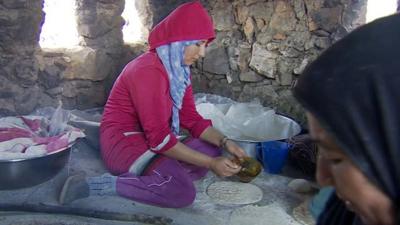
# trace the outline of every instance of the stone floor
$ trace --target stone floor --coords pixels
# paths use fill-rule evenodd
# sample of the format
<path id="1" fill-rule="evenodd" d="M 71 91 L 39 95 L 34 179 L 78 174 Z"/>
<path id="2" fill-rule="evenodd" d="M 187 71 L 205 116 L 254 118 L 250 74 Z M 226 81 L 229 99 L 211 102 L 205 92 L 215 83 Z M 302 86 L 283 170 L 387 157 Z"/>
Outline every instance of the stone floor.
<path id="1" fill-rule="evenodd" d="M 212 183 L 221 179 L 210 173 L 203 179 L 196 182 L 197 194 L 195 202 L 189 207 L 178 209 L 161 208 L 142 204 L 121 198 L 117 196 L 99 197 L 91 197 L 76 201 L 67 206 L 60 206 L 57 201 L 59 191 L 66 177 L 70 174 L 83 170 L 89 175 L 98 175 L 106 172 L 100 159 L 98 150 L 92 147 L 85 141 L 80 141 L 72 147 L 69 163 L 59 174 L 52 179 L 42 184 L 30 188 L 8 191 L 0 191 L 0 225 L 48 225 L 52 224 L 63 225 L 91 225 L 160 224 L 187 225 L 228 225 L 239 224 L 234 222 L 233 212 L 247 205 L 222 205 L 214 203 L 206 193 L 207 187 Z M 273 175 L 263 172 L 255 179 L 251 183 L 262 189 L 263 193 L 262 200 L 252 205 L 260 207 L 271 205 L 279 208 L 291 218 L 291 222 L 280 224 L 304 224 L 308 225 L 313 223 L 307 216 L 307 207 L 304 207 L 304 202 L 310 198 L 313 193 L 303 194 L 297 193 L 289 188 L 288 184 L 293 178 L 285 176 Z M 252 224 L 265 224 L 278 225 L 270 222 L 270 218 L 264 218 L 250 211 L 253 215 Z M 302 210 L 297 210 L 303 205 Z"/>

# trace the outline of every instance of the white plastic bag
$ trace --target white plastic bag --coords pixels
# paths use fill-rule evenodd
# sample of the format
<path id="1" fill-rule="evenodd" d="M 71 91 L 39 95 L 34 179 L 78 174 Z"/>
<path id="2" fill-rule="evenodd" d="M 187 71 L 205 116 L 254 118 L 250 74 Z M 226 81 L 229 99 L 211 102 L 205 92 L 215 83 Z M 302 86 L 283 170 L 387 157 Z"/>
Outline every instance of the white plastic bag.
<path id="1" fill-rule="evenodd" d="M 65 131 L 67 124 L 69 120 L 69 112 L 63 110 L 62 107 L 62 103 L 60 100 L 59 105 L 51 117 L 49 127 L 49 132 L 48 136 L 56 136 Z"/>
<path id="2" fill-rule="evenodd" d="M 196 94 L 196 106 L 197 110 L 204 118 L 212 120 L 214 127 L 229 137 L 235 140 L 256 142 L 286 139 L 298 134 L 301 130 L 301 127 L 294 121 L 289 118 L 276 114 L 274 110 L 261 105 L 258 100 L 244 103 L 239 103 L 225 97 L 217 96 L 218 95 Z"/>

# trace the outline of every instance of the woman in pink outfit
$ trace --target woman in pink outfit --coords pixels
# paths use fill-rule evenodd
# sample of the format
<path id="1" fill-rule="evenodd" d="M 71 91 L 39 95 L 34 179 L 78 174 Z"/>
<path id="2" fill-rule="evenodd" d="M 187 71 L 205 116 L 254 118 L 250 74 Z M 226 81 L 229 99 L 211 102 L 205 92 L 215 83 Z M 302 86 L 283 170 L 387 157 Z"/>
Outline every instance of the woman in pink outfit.
<path id="1" fill-rule="evenodd" d="M 151 32 L 149 38 L 149 50 L 129 63 L 120 74 L 113 87 L 105 107 L 100 129 L 101 154 L 106 166 L 113 175 L 107 174 L 100 177 L 88 177 L 77 175 L 68 178 L 61 193 L 60 202 L 64 204 L 89 195 L 106 195 L 115 193 L 133 200 L 163 207 L 184 207 L 190 205 L 194 200 L 196 192 L 193 181 L 204 176 L 209 169 L 217 175 L 223 177 L 231 176 L 239 172 L 241 168 L 226 157 L 220 155 L 223 148 L 235 157 L 240 158 L 247 156 L 242 148 L 212 127 L 212 123 L 198 114 L 194 102 L 191 83 L 190 66 L 198 59 L 205 56 L 206 45 L 214 39 L 215 35 L 211 19 L 207 12 L 198 1 L 181 5 L 155 27 Z M 181 142 L 177 137 L 181 128 L 185 129 L 191 134 L 191 139 Z"/>

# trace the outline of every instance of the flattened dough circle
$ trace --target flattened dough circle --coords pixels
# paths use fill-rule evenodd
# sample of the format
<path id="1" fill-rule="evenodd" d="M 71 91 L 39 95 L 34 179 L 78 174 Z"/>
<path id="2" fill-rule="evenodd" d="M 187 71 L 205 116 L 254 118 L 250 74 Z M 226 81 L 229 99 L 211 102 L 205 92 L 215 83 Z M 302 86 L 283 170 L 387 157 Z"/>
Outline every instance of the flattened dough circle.
<path id="1" fill-rule="evenodd" d="M 213 202 L 220 204 L 227 205 L 232 204 L 241 205 L 255 203 L 261 200 L 263 196 L 262 190 L 258 187 L 252 184 L 248 183 L 244 183 L 223 181 L 219 181 L 211 184 L 207 189 L 207 193 Z"/>
<path id="2" fill-rule="evenodd" d="M 283 208 L 276 204 L 271 204 L 273 205 L 261 206 L 248 205 L 234 210 L 231 215 L 229 225 L 241 225 L 245 224 L 258 225 L 301 225 L 296 221 L 289 215 L 285 212 Z"/>

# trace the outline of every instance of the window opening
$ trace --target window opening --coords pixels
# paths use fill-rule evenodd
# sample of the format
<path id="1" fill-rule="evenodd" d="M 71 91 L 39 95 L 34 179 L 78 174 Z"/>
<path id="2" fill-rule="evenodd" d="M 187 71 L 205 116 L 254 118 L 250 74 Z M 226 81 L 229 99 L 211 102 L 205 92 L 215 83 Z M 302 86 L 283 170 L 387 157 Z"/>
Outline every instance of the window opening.
<path id="1" fill-rule="evenodd" d="M 397 6 L 397 0 L 368 0 L 367 5 L 367 14 L 366 21 L 367 23 L 372 21 L 378 18 L 390 15 L 396 12 Z"/>
<path id="2" fill-rule="evenodd" d="M 125 43 L 134 43 L 144 41 L 145 37 L 143 37 L 143 30 L 144 28 L 142 23 L 138 15 L 138 12 L 135 5 L 135 0 L 125 0 L 125 7 L 121 17 L 123 17 L 125 21 L 125 25 L 123 27 L 123 38 Z"/>
<path id="3" fill-rule="evenodd" d="M 42 48 L 71 48 L 79 45 L 79 35 L 77 29 L 77 25 L 75 13 L 76 9 L 75 0 L 44 0 L 44 6 L 43 10 L 45 13 L 45 19 L 40 36 L 40 40 L 39 43 Z"/>

